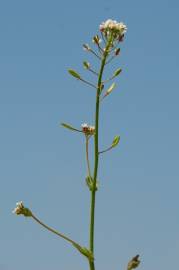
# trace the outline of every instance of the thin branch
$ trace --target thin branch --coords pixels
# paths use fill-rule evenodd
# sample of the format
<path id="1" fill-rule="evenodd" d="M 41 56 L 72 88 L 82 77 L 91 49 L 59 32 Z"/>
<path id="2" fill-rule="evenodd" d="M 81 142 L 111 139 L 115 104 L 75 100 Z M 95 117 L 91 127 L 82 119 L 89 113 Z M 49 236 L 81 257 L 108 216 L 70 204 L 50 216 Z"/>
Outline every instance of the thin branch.
<path id="1" fill-rule="evenodd" d="M 116 76 L 113 75 L 113 76 L 101 82 L 103 83 L 103 84 L 108 82 L 114 79 Z"/>
<path id="2" fill-rule="evenodd" d="M 38 223 L 45 228 L 51 232 L 57 235 L 73 245 L 82 255 L 88 258 L 89 262 L 91 262 L 94 260 L 93 253 L 92 255 L 91 251 L 84 247 L 82 247 L 77 243 L 68 237 L 48 226 L 41 221 L 35 216 L 31 212 L 31 217 Z"/>
<path id="3" fill-rule="evenodd" d="M 112 46 L 111 52 L 115 51 L 115 50 L 117 47 L 119 43 L 118 41 L 113 47 Z"/>
<path id="4" fill-rule="evenodd" d="M 96 56 L 100 61 L 101 59 L 101 57 L 94 51 L 90 48 L 89 52 L 90 52 Z"/>
<path id="5" fill-rule="evenodd" d="M 104 51 L 103 50 L 98 43 L 97 47 L 98 45 L 98 50 L 101 56 L 102 56 Z"/>
<path id="6" fill-rule="evenodd" d="M 106 152 L 112 149 L 113 147 L 111 145 L 110 147 L 104 150 L 99 152 L 98 154 L 101 154 Z"/>
<path id="7" fill-rule="evenodd" d="M 87 69 L 95 75 L 98 76 L 100 75 L 95 71 L 90 68 Z"/>
<path id="8" fill-rule="evenodd" d="M 110 63 L 116 56 L 117 55 L 113 55 L 105 64 L 106 65 Z"/>
<path id="9" fill-rule="evenodd" d="M 100 31 L 102 39 L 106 46 L 106 41 L 104 37 L 102 32 Z"/>
<path id="10" fill-rule="evenodd" d="M 80 80 L 90 86 L 96 89 L 97 89 L 97 87 L 91 83 L 81 78 L 78 80 Z"/>
<path id="11" fill-rule="evenodd" d="M 32 213 L 32 218 L 38 223 L 45 228 L 55 234 L 64 239 L 75 246 L 75 245 L 78 246 L 76 245 L 80 246 L 80 245 L 66 236 L 61 233 L 60 233 L 52 228 L 48 226 L 41 221 L 33 214 Z"/>

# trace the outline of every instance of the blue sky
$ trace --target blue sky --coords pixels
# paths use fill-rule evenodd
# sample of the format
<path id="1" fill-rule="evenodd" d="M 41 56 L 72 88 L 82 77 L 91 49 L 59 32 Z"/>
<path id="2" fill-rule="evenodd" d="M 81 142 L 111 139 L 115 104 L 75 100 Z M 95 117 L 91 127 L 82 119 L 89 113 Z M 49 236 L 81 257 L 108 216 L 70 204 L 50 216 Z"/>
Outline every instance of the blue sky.
<path id="1" fill-rule="evenodd" d="M 114 61 L 108 72 L 122 66 L 123 72 L 117 81 L 118 87 L 102 105 L 100 120 L 100 147 L 108 146 L 115 135 L 120 133 L 121 139 L 120 146 L 107 154 L 100 161 L 99 176 L 100 188 L 97 194 L 96 221 L 95 234 L 96 269 L 125 269 L 127 261 L 133 256 L 139 253 L 142 261 L 140 270 L 159 269 L 165 270 L 178 268 L 179 230 L 179 213 L 178 208 L 179 186 L 178 177 L 179 143 L 178 106 L 179 94 L 178 90 L 179 80 L 178 73 L 179 49 L 178 24 L 179 2 L 175 0 L 127 1 L 57 1 L 53 0 L 11 1 L 6 0 L 0 3 L 0 132 L 0 161 L 1 165 L 0 174 L 1 183 L 0 196 L 0 247 L 1 253 L 0 270 L 52 270 L 87 269 L 88 263 L 73 248 L 60 239 L 41 228 L 30 219 L 15 216 L 11 213 L 17 201 L 22 200 L 40 218 L 46 223 L 62 231 L 84 245 L 88 245 L 89 201 L 89 193 L 85 185 L 86 165 L 84 159 L 85 153 L 83 137 L 65 130 L 59 126 L 59 122 L 68 122 L 78 127 L 84 122 L 93 123 L 95 94 L 93 90 L 74 80 L 67 73 L 67 68 L 74 68 L 86 76 L 81 63 L 85 60 L 97 64 L 95 59 L 83 51 L 82 44 L 91 42 L 91 38 L 96 34 L 100 23 L 109 18 L 125 22 L 129 28 L 122 47 L 121 57 Z"/>

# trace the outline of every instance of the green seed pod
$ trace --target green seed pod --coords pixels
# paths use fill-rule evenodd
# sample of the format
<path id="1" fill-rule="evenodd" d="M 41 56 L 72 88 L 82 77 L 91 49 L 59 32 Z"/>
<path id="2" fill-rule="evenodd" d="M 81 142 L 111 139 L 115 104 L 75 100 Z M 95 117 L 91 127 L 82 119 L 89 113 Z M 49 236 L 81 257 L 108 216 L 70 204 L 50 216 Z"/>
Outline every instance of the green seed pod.
<path id="1" fill-rule="evenodd" d="M 81 76 L 74 70 L 70 69 L 68 70 L 69 74 L 78 79 L 81 79 Z"/>

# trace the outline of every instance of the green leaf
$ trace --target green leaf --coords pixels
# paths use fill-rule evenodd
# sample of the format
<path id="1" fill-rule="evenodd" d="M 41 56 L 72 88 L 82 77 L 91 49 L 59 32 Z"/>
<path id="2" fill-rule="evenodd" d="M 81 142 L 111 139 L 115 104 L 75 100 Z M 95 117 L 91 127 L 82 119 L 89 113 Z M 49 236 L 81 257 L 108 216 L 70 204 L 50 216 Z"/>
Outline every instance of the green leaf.
<path id="1" fill-rule="evenodd" d="M 70 130 L 75 131 L 82 132 L 82 131 L 75 128 L 70 125 L 65 123 L 61 123 L 62 126 Z"/>
<path id="2" fill-rule="evenodd" d="M 80 75 L 75 71 L 71 69 L 68 69 L 69 74 L 78 79 L 81 79 Z"/>
<path id="3" fill-rule="evenodd" d="M 115 136 L 112 143 L 111 147 L 113 148 L 117 146 L 120 140 L 120 136 Z"/>
<path id="4" fill-rule="evenodd" d="M 120 68 L 118 69 L 114 72 L 113 78 L 114 77 L 115 77 L 119 75 L 122 71 L 122 69 Z"/>

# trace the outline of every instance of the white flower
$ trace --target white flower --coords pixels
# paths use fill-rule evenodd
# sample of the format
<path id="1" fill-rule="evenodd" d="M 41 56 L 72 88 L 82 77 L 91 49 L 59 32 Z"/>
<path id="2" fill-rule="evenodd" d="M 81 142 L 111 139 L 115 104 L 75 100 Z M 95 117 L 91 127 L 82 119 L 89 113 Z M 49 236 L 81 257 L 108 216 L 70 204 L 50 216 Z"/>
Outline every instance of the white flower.
<path id="1" fill-rule="evenodd" d="M 18 215 L 24 215 L 26 217 L 32 217 L 32 213 L 31 210 L 25 207 L 24 206 L 23 202 L 21 201 L 16 203 L 16 208 L 11 212 Z"/>
<path id="2" fill-rule="evenodd" d="M 16 203 L 16 208 L 13 208 L 15 209 L 11 212 L 18 215 L 22 213 L 24 208 L 23 202 L 21 201 Z"/>
<path id="3" fill-rule="evenodd" d="M 87 128 L 88 126 L 88 124 L 86 123 L 84 123 L 80 126 L 83 128 Z"/>
<path id="4" fill-rule="evenodd" d="M 93 134 L 94 134 L 95 130 L 95 127 L 93 126 L 89 126 L 90 133 Z"/>
<path id="5" fill-rule="evenodd" d="M 122 34 L 126 33 L 127 29 L 127 26 L 122 22 L 118 23 L 117 23 L 116 27 Z"/>
<path id="6" fill-rule="evenodd" d="M 85 133 L 87 135 L 93 135 L 95 131 L 95 127 L 93 126 L 88 125 L 87 123 L 84 123 L 81 125 L 83 133 Z"/>
<path id="7" fill-rule="evenodd" d="M 107 36 L 109 36 L 109 34 L 114 33 L 116 39 L 117 38 L 118 38 L 124 35 L 125 32 L 126 34 L 127 29 L 126 25 L 122 22 L 118 22 L 115 20 L 107 19 L 109 20 L 107 20 L 101 24 L 100 24 L 99 28 L 101 32 L 102 32 Z"/>

